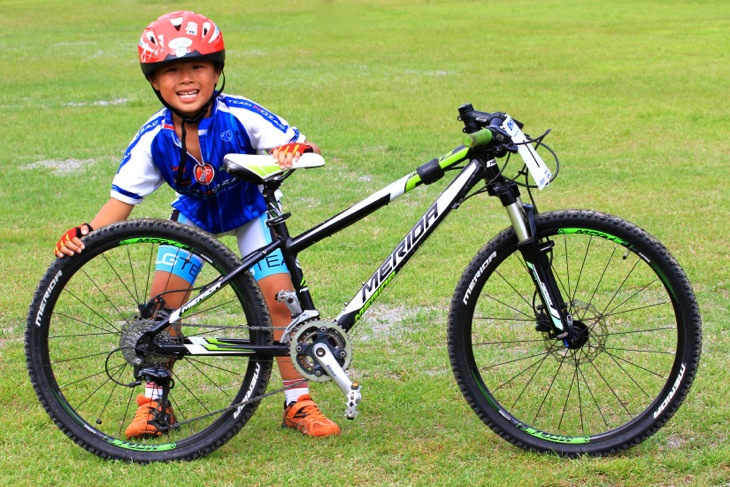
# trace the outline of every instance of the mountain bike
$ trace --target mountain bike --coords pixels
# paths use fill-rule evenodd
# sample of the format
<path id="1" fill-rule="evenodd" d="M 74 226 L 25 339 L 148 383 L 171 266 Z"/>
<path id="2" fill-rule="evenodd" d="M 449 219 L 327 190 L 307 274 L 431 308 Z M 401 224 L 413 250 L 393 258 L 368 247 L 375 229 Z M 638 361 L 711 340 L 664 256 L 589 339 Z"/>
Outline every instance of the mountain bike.
<path id="1" fill-rule="evenodd" d="M 354 419 L 362 400 L 362 386 L 346 374 L 354 353 L 349 332 L 447 216 L 480 193 L 498 198 L 511 223 L 476 253 L 456 285 L 448 315 L 448 354 L 456 381 L 468 404 L 489 429 L 520 448 L 569 456 L 612 454 L 638 444 L 661 428 L 681 406 L 698 369 L 701 346 L 701 319 L 693 290 L 682 268 L 661 243 L 634 224 L 611 215 L 585 210 L 538 212 L 533 195 L 556 178 L 560 161 L 541 136 L 532 139 L 522 131 L 523 125 L 506 114 L 477 111 L 469 104 L 460 107 L 458 119 L 463 123 L 464 143 L 299 235 L 291 236 L 276 194 L 284 181 L 297 170 L 323 166 L 322 157 L 307 153 L 289 170 L 284 171 L 267 156 L 232 154 L 226 157 L 224 171 L 263 187 L 273 242 L 241 258 L 210 234 L 170 221 L 153 219 L 129 220 L 104 227 L 86 235 L 84 253 L 55 261 L 42 278 L 29 309 L 25 345 L 29 375 L 40 402 L 57 426 L 74 441 L 99 457 L 137 462 L 188 460 L 204 456 L 227 442 L 248 422 L 262 400 L 283 390 L 266 391 L 275 356 L 290 356 L 303 378 L 316 382 L 333 381 L 345 396 L 345 416 Z M 323 320 L 315 305 L 297 255 L 413 190 L 438 181 L 448 174 L 454 178 L 333 320 Z M 295 288 L 275 296 L 291 310 L 292 321 L 275 341 L 267 307 L 249 269 L 281 249 Z M 186 303 L 171 312 L 156 314 L 161 296 L 149 296 L 159 246 L 174 248 L 181 263 L 201 267 L 194 287 L 165 291 L 186 293 Z M 136 411 L 135 397 L 150 379 L 164 389 L 155 423 L 164 435 L 128 441 L 123 430 Z M 553 157 L 549 167 L 539 153 Z M 174 419 L 163 411 L 174 409 Z"/>

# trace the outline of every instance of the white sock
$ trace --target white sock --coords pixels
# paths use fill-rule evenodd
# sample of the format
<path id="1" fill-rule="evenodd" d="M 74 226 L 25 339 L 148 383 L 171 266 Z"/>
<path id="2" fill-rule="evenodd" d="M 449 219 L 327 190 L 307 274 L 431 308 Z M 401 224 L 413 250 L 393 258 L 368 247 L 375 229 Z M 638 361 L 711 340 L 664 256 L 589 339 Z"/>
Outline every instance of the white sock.
<path id="1" fill-rule="evenodd" d="M 308 386 L 306 383 L 302 384 L 300 380 L 282 380 L 285 391 L 285 402 L 287 405 L 298 400 L 302 395 L 309 394 Z M 294 384 L 298 384 L 297 386 L 293 386 Z"/>
<path id="2" fill-rule="evenodd" d="M 153 382 L 146 382 L 145 387 L 145 397 L 150 398 L 157 402 L 162 395 L 162 387 Z"/>

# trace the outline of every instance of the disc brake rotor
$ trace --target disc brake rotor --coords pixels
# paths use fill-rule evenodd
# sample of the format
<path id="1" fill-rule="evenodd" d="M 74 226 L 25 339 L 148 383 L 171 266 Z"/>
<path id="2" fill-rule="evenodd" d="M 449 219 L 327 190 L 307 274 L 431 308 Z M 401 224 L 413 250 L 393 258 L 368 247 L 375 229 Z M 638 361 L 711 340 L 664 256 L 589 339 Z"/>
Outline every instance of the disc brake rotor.
<path id="1" fill-rule="evenodd" d="M 594 305 L 577 300 L 572 300 L 571 307 L 575 321 L 574 326 L 578 335 L 578 345 L 570 347 L 574 352 L 567 350 L 560 344 L 556 345 L 556 341 L 549 332 L 543 332 L 543 342 L 546 351 L 560 362 L 569 360 L 577 365 L 593 362 L 605 349 L 606 340 L 608 336 L 608 330 L 605 316 L 601 314 Z"/>

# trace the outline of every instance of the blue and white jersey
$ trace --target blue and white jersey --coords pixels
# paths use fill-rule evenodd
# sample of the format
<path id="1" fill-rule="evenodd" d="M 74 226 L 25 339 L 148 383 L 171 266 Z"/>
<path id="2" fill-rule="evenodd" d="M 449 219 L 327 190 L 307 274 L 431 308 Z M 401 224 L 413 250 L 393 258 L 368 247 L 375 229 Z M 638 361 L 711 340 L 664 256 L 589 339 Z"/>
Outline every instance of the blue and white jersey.
<path id="1" fill-rule="evenodd" d="M 269 112 L 259 105 L 245 98 L 220 94 L 212 107 L 211 116 L 200 120 L 198 131 L 203 161 L 197 161 L 188 152 L 180 186 L 175 181 L 180 160 L 181 142 L 175 131 L 170 110 L 163 108 L 147 121 L 137 134 L 126 151 L 112 184 L 111 197 L 135 206 L 165 182 L 179 194 L 172 205 L 196 225 L 214 234 L 226 232 L 239 227 L 266 211 L 264 200 L 257 186 L 234 178 L 220 169 L 225 155 L 231 153 L 260 153 L 290 142 L 302 142 L 304 138 L 295 127 L 290 127 L 286 121 Z M 203 178 L 195 176 L 205 165 L 209 165 Z"/>

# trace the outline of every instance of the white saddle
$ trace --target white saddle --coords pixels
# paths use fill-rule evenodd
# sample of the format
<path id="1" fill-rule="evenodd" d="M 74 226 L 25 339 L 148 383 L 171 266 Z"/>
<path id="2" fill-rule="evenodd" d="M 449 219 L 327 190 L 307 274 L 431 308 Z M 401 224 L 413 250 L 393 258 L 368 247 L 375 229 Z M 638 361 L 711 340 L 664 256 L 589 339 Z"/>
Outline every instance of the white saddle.
<path id="1" fill-rule="evenodd" d="M 314 153 L 308 153 L 302 154 L 298 160 L 294 163 L 290 169 L 283 169 L 276 163 L 271 155 L 262 155 L 233 153 L 226 155 L 222 166 L 223 170 L 236 177 L 257 184 L 262 184 L 275 178 L 287 171 L 298 169 L 306 169 L 320 167 L 324 166 L 325 162 L 321 155 Z"/>

